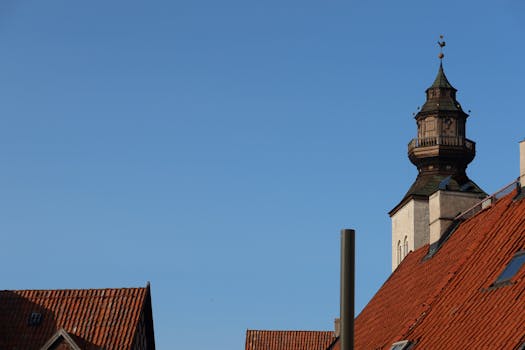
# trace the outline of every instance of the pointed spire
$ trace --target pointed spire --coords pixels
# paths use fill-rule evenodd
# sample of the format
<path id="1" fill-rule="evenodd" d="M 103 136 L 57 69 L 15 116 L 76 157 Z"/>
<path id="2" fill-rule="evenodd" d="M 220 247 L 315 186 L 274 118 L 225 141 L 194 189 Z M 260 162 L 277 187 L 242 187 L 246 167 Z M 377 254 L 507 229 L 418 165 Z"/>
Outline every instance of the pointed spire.
<path id="1" fill-rule="evenodd" d="M 452 89 L 456 90 L 454 88 L 449 82 L 444 72 L 442 63 L 444 56 L 443 52 L 443 48 L 446 46 L 446 42 L 443 40 L 444 36 L 440 34 L 440 39 L 437 43 L 440 49 L 438 56 L 440 60 L 440 64 L 439 68 L 438 73 L 431 87 L 429 88 L 445 88 Z"/>
<path id="2" fill-rule="evenodd" d="M 422 113 L 445 111 L 458 111 L 464 114 L 459 103 L 456 99 L 456 94 L 457 90 L 450 83 L 445 75 L 442 63 L 440 62 L 438 73 L 433 83 L 426 91 L 427 98 L 425 103 L 416 116 L 417 119 L 421 112 Z"/>
<path id="3" fill-rule="evenodd" d="M 444 72 L 442 62 L 440 62 L 438 73 L 431 87 L 429 88 L 447 88 L 454 89 L 454 88 L 450 83 L 447 78 Z"/>

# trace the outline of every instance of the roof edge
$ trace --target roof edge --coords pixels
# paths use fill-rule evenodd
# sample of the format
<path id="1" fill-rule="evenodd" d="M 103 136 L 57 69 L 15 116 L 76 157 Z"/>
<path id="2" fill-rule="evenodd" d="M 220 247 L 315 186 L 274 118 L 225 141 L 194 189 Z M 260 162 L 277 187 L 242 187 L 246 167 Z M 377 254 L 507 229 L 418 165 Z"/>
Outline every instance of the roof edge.
<path id="1" fill-rule="evenodd" d="M 148 288 L 147 287 L 147 285 L 146 287 L 125 287 L 117 288 L 119 287 L 113 288 L 69 288 L 37 289 L 6 289 L 0 290 L 0 292 L 15 292 L 32 291 L 36 292 L 39 291 L 43 292 L 52 291 L 92 291 L 96 290 L 100 291 L 121 290 L 144 289 Z"/>
<path id="2" fill-rule="evenodd" d="M 148 281 L 145 287 L 141 288 L 146 290 L 142 304 L 141 311 L 138 315 L 138 317 L 135 322 L 135 335 L 139 328 L 141 315 L 142 317 L 142 314 L 144 318 L 147 347 L 148 349 L 155 350 L 155 346 L 154 331 L 152 311 L 151 293 L 150 282 Z M 135 337 L 130 345 L 130 349 L 134 349 L 135 343 Z"/>
<path id="3" fill-rule="evenodd" d="M 387 213 L 391 217 L 396 213 L 406 204 L 412 199 L 417 200 L 428 200 L 428 196 L 415 194 L 410 194 L 406 196 L 405 196 L 396 206 Z"/>

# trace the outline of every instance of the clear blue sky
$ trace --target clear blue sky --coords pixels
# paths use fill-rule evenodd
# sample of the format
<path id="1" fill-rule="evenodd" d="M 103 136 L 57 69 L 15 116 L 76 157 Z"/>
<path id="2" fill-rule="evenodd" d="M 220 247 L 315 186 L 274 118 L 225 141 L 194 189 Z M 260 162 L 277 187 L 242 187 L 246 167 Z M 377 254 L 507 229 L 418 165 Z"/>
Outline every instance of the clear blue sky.
<path id="1" fill-rule="evenodd" d="M 390 221 L 387 213 L 400 200 L 417 174 L 406 155 L 408 141 L 416 135 L 416 126 L 411 114 L 424 102 L 424 90 L 433 82 L 438 66 L 437 36 L 446 34 L 445 69 L 465 110 L 472 110 L 466 137 L 476 141 L 478 154 L 468 171 L 472 179 L 490 193 L 518 177 L 518 142 L 525 136 L 523 101 L 525 94 L 525 7 L 522 0 L 486 1 L 232 1 L 140 1 L 2 0 L 0 4 L 0 214 L 2 289 L 87 288 L 142 286 L 151 281 L 157 347 L 161 349 L 182 349 L 197 346 L 204 349 L 243 349 L 245 329 L 331 329 L 339 304 L 339 230 L 345 226 L 357 229 L 357 310 L 361 309 L 390 274 Z"/>

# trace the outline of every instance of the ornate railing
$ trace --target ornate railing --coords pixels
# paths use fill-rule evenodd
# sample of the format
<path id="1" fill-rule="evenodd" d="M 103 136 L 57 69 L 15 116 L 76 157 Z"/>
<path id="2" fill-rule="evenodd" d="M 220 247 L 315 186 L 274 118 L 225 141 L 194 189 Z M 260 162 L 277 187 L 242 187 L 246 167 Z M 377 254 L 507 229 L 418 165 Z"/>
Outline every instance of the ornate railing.
<path id="1" fill-rule="evenodd" d="M 422 147 L 428 147 L 440 145 L 451 146 L 462 146 L 470 150 L 475 151 L 475 142 L 462 137 L 450 136 L 435 136 L 433 137 L 417 138 L 413 139 L 409 142 L 408 147 L 409 151 L 415 148 Z"/>
<path id="2" fill-rule="evenodd" d="M 453 220 L 462 220 L 467 219 L 473 216 L 477 213 L 483 210 L 492 206 L 496 201 L 510 193 L 520 186 L 519 178 L 512 182 L 493 194 L 484 198 L 479 202 L 475 205 L 456 216 Z"/>

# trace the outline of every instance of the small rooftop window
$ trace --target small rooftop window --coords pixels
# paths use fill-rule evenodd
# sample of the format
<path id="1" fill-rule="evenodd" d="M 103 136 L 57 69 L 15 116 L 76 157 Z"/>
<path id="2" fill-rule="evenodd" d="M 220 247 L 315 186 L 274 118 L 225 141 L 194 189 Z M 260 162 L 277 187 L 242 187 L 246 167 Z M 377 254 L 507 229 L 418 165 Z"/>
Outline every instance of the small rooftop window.
<path id="1" fill-rule="evenodd" d="M 521 268 L 525 262 L 525 250 L 517 252 L 497 279 L 494 284 L 495 285 L 501 284 L 510 281 L 514 276 Z"/>
<path id="2" fill-rule="evenodd" d="M 36 312 L 32 312 L 29 317 L 28 322 L 29 326 L 36 326 L 40 324 L 42 320 L 42 316 L 40 313 Z"/>
<path id="3" fill-rule="evenodd" d="M 401 341 L 394 343 L 390 349 L 391 350 L 406 350 L 410 348 L 411 342 L 407 340 L 402 340 L 404 341 Z"/>

